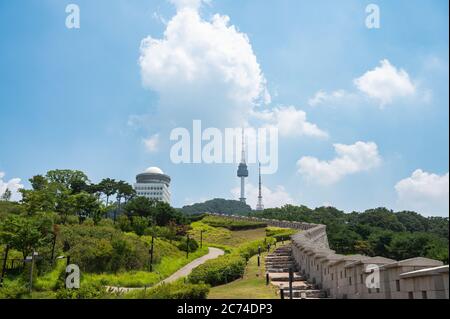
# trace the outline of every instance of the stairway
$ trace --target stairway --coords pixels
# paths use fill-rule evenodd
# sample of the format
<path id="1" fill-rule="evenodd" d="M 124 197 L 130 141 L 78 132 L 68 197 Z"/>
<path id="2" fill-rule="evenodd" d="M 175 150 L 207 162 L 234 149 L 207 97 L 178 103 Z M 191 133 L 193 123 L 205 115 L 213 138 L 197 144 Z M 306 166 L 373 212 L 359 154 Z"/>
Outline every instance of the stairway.
<path id="1" fill-rule="evenodd" d="M 278 248 L 273 252 L 267 255 L 265 259 L 265 263 L 266 271 L 269 275 L 269 279 L 272 285 L 277 286 L 280 290 L 283 289 L 284 298 L 290 298 L 289 283 L 289 272 L 291 268 L 293 272 L 292 293 L 293 299 L 317 299 L 326 297 L 323 291 L 315 289 L 313 285 L 309 284 L 303 276 L 298 273 L 298 268 L 292 255 L 292 248 L 289 244 Z"/>

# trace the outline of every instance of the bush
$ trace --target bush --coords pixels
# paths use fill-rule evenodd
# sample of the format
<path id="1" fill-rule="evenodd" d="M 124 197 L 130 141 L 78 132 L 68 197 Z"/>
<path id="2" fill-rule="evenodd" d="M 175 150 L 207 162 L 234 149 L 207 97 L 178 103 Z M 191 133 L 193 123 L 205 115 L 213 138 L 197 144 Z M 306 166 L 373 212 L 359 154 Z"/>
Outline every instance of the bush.
<path id="1" fill-rule="evenodd" d="M 64 255 L 70 255 L 73 262 L 79 265 L 80 269 L 85 272 L 107 272 L 111 271 L 115 272 L 123 270 L 134 270 L 143 269 L 148 260 L 148 250 L 144 241 L 140 240 L 136 235 L 132 236 L 122 233 L 114 228 L 97 226 L 77 225 L 67 227 L 62 227 L 59 239 L 59 246 L 63 246 L 66 242 L 70 248 Z"/>
<path id="2" fill-rule="evenodd" d="M 267 227 L 266 230 L 266 236 L 275 238 L 278 242 L 285 240 L 289 240 L 292 235 L 296 234 L 299 230 L 292 229 L 273 227 Z"/>
<path id="3" fill-rule="evenodd" d="M 107 292 L 103 286 L 99 284 L 84 284 L 78 289 L 65 289 L 67 288 L 59 289 L 56 293 L 56 298 L 59 299 L 106 299 L 112 297 Z"/>
<path id="4" fill-rule="evenodd" d="M 204 283 L 214 286 L 225 284 L 235 280 L 241 278 L 245 272 L 246 262 L 245 258 L 237 254 L 232 254 L 228 255 L 224 255 L 212 260 L 209 260 L 203 264 L 194 269 L 188 277 L 190 282 L 195 284 Z"/>
<path id="5" fill-rule="evenodd" d="M 28 292 L 28 290 L 25 283 L 19 280 L 14 281 L 10 282 L 5 282 L 3 287 L 1 288 L 0 289 L 0 299 L 19 299 L 26 295 Z"/>
<path id="6" fill-rule="evenodd" d="M 208 216 L 204 218 L 203 217 L 202 222 L 209 225 L 213 227 L 221 227 L 236 231 L 240 230 L 244 230 L 262 228 L 267 227 L 267 224 L 262 222 L 244 221 L 232 220 L 232 219 L 215 216 Z"/>
<path id="7" fill-rule="evenodd" d="M 199 284 L 185 283 L 182 281 L 178 281 L 173 283 L 167 284 L 163 284 L 147 290 L 140 290 L 134 291 L 126 295 L 125 298 L 140 299 L 176 299 L 195 300 L 206 299 L 209 292 L 209 286 L 203 284 Z"/>
<path id="8" fill-rule="evenodd" d="M 189 240 L 189 252 L 195 252 L 199 247 L 199 245 L 195 239 L 191 238 Z M 182 238 L 180 242 L 177 246 L 178 249 L 185 252 L 187 251 L 187 240 L 186 238 Z"/>
<path id="9" fill-rule="evenodd" d="M 269 237 L 264 240 L 260 240 L 251 242 L 247 244 L 245 244 L 239 247 L 239 248 L 233 253 L 238 254 L 242 257 L 247 260 L 258 253 L 259 246 L 260 248 L 261 246 L 261 251 L 265 251 L 267 249 L 267 245 L 273 245 L 276 243 L 276 239 L 272 238 Z"/>

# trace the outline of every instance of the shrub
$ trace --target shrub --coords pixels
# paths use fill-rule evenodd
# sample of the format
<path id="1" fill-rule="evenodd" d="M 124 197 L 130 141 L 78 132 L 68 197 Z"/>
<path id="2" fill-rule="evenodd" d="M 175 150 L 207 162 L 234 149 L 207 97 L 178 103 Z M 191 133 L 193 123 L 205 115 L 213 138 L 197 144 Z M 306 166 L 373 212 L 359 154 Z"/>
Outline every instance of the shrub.
<path id="1" fill-rule="evenodd" d="M 25 283 L 19 280 L 9 282 L 5 282 L 3 287 L 1 288 L 0 289 L 0 299 L 19 299 L 26 295 L 28 292 L 28 290 Z"/>
<path id="2" fill-rule="evenodd" d="M 122 233 L 114 228 L 97 226 L 77 225 L 69 227 L 62 227 L 59 239 L 62 246 L 67 243 L 70 248 L 65 254 L 71 256 L 73 262 L 79 265 L 82 271 L 95 273 L 112 271 L 116 272 L 120 270 L 132 270 L 143 269 L 148 259 L 148 250 L 144 241 L 140 240 L 136 235 L 132 236 Z"/>
<path id="3" fill-rule="evenodd" d="M 195 239 L 191 238 L 189 240 L 189 252 L 195 252 L 199 247 L 199 245 Z M 182 238 L 180 242 L 177 246 L 178 249 L 186 252 L 188 248 L 187 242 L 187 238 Z"/>
<path id="4" fill-rule="evenodd" d="M 246 265 L 246 259 L 237 254 L 231 254 L 229 255 L 225 255 L 212 260 L 209 260 L 192 271 L 188 278 L 191 283 L 204 283 L 215 286 L 228 283 L 242 277 L 244 273 Z"/>
<path id="5" fill-rule="evenodd" d="M 112 297 L 107 292 L 103 286 L 99 284 L 84 284 L 78 289 L 65 289 L 67 288 L 59 289 L 56 293 L 56 298 L 59 299 L 106 299 Z"/>
<path id="6" fill-rule="evenodd" d="M 182 281 L 178 281 L 173 283 L 167 284 L 163 284 L 147 290 L 140 290 L 134 291 L 126 295 L 125 298 L 142 299 L 176 299 L 195 300 L 206 299 L 209 292 L 209 286 L 203 284 L 199 284 L 185 283 Z"/>
<path id="7" fill-rule="evenodd" d="M 298 232 L 298 230 L 292 229 L 273 227 L 267 227 L 266 230 L 266 236 L 275 238 L 278 242 L 285 240 L 289 240 L 291 236 Z"/>

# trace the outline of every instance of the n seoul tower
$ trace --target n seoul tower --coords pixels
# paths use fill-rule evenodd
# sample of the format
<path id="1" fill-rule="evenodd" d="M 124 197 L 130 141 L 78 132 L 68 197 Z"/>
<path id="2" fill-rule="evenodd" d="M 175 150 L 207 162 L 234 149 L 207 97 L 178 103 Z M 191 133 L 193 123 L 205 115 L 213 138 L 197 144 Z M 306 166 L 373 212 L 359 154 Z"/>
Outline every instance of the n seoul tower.
<path id="1" fill-rule="evenodd" d="M 240 200 L 242 203 L 246 203 L 245 192 L 245 178 L 249 176 L 245 156 L 245 138 L 244 129 L 242 129 L 242 156 L 241 161 L 238 168 L 237 175 L 241 180 L 241 191 Z"/>

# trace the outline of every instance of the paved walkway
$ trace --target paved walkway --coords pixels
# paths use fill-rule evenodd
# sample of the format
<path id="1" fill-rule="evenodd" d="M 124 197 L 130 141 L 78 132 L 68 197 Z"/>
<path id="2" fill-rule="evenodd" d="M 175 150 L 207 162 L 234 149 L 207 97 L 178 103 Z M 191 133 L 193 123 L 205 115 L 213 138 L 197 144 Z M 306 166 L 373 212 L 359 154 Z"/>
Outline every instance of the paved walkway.
<path id="1" fill-rule="evenodd" d="M 180 269 L 169 277 L 159 283 L 158 284 L 158 285 L 164 283 L 170 283 L 184 277 L 188 276 L 192 271 L 195 268 L 206 262 L 207 260 L 214 259 L 224 254 L 223 250 L 217 248 L 209 247 L 209 253 L 193 261 Z"/>
<path id="2" fill-rule="evenodd" d="M 169 277 L 162 281 L 156 284 L 155 286 L 165 283 L 170 283 L 187 276 L 191 273 L 193 269 L 199 266 L 209 260 L 214 259 L 224 254 L 224 251 L 218 248 L 208 247 L 209 253 L 201 257 L 194 260 L 177 271 Z M 130 291 L 135 290 L 144 289 L 144 287 L 136 288 L 116 287 L 110 286 L 106 286 L 107 290 L 110 292 L 115 292 L 126 293 Z"/>

